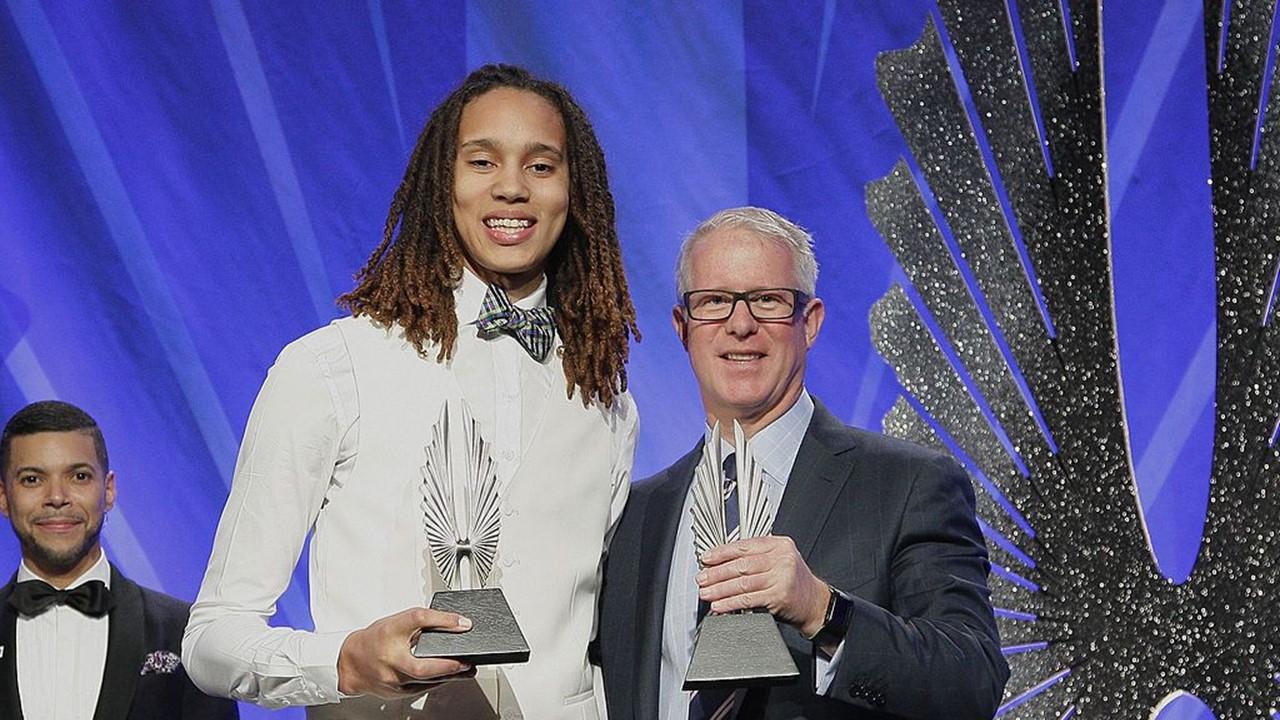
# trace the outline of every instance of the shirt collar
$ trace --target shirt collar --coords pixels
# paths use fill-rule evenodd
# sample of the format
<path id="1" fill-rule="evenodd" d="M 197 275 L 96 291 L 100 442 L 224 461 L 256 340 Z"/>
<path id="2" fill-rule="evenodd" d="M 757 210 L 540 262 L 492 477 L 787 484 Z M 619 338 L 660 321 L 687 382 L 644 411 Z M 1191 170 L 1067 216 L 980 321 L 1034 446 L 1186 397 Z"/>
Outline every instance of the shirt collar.
<path id="1" fill-rule="evenodd" d="M 803 389 L 796 401 L 785 413 L 763 428 L 750 438 L 752 454 L 766 474 L 785 487 L 800 447 L 814 413 L 814 403 L 807 391 Z M 727 440 L 721 437 L 721 452 L 726 455 L 734 449 Z M 711 438 L 711 427 L 706 427 L 704 437 L 708 442 Z"/>
<path id="2" fill-rule="evenodd" d="M 106 558 L 105 552 L 101 552 L 99 558 L 90 568 L 68 585 L 65 589 L 71 589 L 95 580 L 102 581 L 109 589 L 111 584 L 110 579 L 110 565 Z M 20 582 L 32 580 L 48 581 L 44 578 L 29 568 L 24 559 L 20 563 L 17 573 L 16 582 Z"/>
<path id="3" fill-rule="evenodd" d="M 455 311 L 460 325 L 470 324 L 479 317 L 483 301 L 489 286 L 468 268 L 464 266 L 461 282 L 455 292 Z M 525 310 L 546 306 L 546 296 L 548 284 L 546 275 L 544 273 L 537 288 L 526 297 L 512 302 L 518 307 Z"/>

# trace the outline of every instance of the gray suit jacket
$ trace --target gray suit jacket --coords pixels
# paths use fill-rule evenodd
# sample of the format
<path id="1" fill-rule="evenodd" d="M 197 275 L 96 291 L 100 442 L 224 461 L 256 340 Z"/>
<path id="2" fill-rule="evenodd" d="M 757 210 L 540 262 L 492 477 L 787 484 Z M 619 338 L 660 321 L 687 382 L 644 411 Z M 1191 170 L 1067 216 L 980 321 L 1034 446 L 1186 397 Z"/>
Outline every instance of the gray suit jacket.
<path id="1" fill-rule="evenodd" d="M 802 675 L 795 685 L 749 691 L 738 718 L 990 718 L 996 709 L 1009 673 L 1000 648 L 986 581 L 989 566 L 985 546 L 975 518 L 973 491 L 966 473 L 950 458 L 912 444 L 845 426 L 818 402 L 796 459 L 772 531 L 791 537 L 815 575 L 855 597 L 853 616 L 828 697 L 814 695 L 814 665 L 812 644 L 789 626 L 779 625 Z M 680 512 L 702 449 L 700 445 L 665 470 L 635 485 L 612 542 L 604 576 L 598 648 L 611 720 L 651 720 L 657 717 L 663 618 L 673 546 Z"/>

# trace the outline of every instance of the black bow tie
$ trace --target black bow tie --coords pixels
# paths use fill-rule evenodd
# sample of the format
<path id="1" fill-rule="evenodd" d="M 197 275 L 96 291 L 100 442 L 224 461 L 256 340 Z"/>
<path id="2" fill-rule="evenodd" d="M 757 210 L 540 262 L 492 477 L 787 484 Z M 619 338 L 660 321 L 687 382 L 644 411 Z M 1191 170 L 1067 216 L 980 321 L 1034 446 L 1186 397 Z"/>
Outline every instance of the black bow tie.
<path id="1" fill-rule="evenodd" d="M 110 591 L 102 581 L 91 581 L 69 590 L 59 590 L 40 580 L 33 580 L 17 583 L 7 602 L 23 615 L 30 617 L 38 616 L 54 605 L 66 605 L 90 617 L 101 617 L 109 612 L 113 604 Z"/>

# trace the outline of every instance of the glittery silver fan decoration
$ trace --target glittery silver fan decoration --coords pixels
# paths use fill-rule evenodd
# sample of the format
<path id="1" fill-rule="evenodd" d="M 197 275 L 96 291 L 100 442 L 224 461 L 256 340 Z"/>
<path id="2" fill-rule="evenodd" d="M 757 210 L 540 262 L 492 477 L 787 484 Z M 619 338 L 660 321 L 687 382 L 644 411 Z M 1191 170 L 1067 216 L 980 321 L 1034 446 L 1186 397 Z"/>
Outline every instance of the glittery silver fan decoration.
<path id="1" fill-rule="evenodd" d="M 872 309 L 872 339 L 915 403 L 901 397 L 883 421 L 887 432 L 940 448 L 955 447 L 981 478 L 975 485 L 994 567 L 990 585 L 1011 676 L 999 715 L 1020 718 L 1144 718 L 1179 689 L 1198 696 L 1222 718 L 1268 718 L 1280 702 L 1280 615 L 1276 611 L 1280 581 L 1280 456 L 1273 443 L 1280 406 L 1280 339 L 1271 307 L 1280 249 L 1280 112 L 1269 102 L 1254 166 L 1250 164 L 1275 2 L 1251 0 L 1232 3 L 1225 25 L 1221 0 L 1205 3 L 1218 302 L 1217 393 L 1213 478 L 1201 550 L 1191 579 L 1176 587 L 1158 573 L 1138 506 L 1117 365 L 1106 184 L 1100 7 L 1096 0 L 1018 1 L 1016 24 L 1005 3 L 938 0 L 945 27 L 976 112 L 972 120 L 961 99 L 940 35 L 931 22 L 914 46 L 878 58 L 878 81 L 922 176 L 918 183 L 905 160 L 866 189 L 869 212 L 941 333 L 935 336 L 901 287 L 893 287 Z M 923 194 L 932 194 L 942 218 L 937 224 Z M 939 343 L 949 346 L 965 372 L 952 365 Z M 974 288 L 964 280 L 956 255 L 972 273 Z M 988 325 L 975 297 L 988 307 L 995 326 Z M 1008 198 L 1008 212 L 999 199 L 997 181 Z M 984 142 L 995 164 L 983 161 Z"/>
<path id="2" fill-rule="evenodd" d="M 726 531 L 725 484 L 720 438 L 721 425 L 717 421 L 712 430 L 712 441 L 705 443 L 702 456 L 695 470 L 691 515 L 693 523 L 695 553 L 699 558 L 706 550 L 734 539 L 743 539 L 767 535 L 771 530 L 775 512 L 765 490 L 762 469 L 752 455 L 749 442 L 740 424 L 734 420 L 735 449 L 734 461 L 736 465 L 739 520 L 737 533 L 731 539 Z"/>
<path id="3" fill-rule="evenodd" d="M 423 522 L 432 557 L 439 572 L 449 589 L 468 590 L 484 587 L 494 563 L 500 535 L 499 487 L 495 465 L 490 456 L 488 443 L 481 437 L 479 425 L 471 416 L 464 403 L 461 407 L 461 438 L 450 423 L 450 406 L 446 403 L 436 424 L 432 427 L 430 444 L 425 447 L 426 461 L 421 469 Z"/>

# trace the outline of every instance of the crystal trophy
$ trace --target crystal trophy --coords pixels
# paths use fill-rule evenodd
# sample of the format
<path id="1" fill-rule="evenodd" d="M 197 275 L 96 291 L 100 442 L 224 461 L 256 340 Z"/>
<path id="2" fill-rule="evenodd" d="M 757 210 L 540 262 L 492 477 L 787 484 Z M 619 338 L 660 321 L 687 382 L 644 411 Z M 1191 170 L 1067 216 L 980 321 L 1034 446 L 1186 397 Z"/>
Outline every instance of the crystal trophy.
<path id="1" fill-rule="evenodd" d="M 526 662 L 530 655 L 529 646 L 501 589 L 486 587 L 497 553 L 501 528 L 500 491 L 496 468 L 477 424 L 463 403 L 461 407 L 461 432 L 451 425 L 450 406 L 446 403 L 433 430 L 422 472 L 423 521 L 433 563 L 448 589 L 435 592 L 429 607 L 460 614 L 472 620 L 472 629 L 463 633 L 423 630 L 414 646 L 413 655 L 422 658 L 446 657 L 477 665 Z"/>
<path id="2" fill-rule="evenodd" d="M 691 660 L 682 689 L 691 690 L 719 687 L 740 687 L 784 684 L 795 680 L 799 673 L 773 617 L 767 611 L 749 611 L 737 613 L 705 615 L 698 627 Z M 704 445 L 703 455 L 695 470 L 693 503 L 691 510 L 696 555 L 700 559 L 705 551 L 731 540 L 726 525 L 725 480 L 720 438 L 720 425 L 717 421 L 712 431 L 712 439 Z M 734 420 L 738 505 L 738 537 L 743 539 L 767 535 L 771 530 L 775 511 L 765 492 L 762 470 L 751 455 L 749 443 L 739 423 Z"/>

